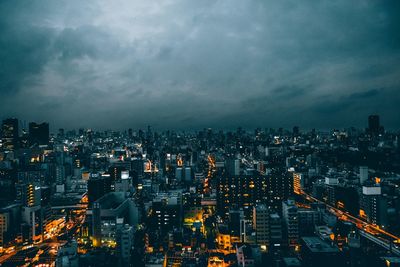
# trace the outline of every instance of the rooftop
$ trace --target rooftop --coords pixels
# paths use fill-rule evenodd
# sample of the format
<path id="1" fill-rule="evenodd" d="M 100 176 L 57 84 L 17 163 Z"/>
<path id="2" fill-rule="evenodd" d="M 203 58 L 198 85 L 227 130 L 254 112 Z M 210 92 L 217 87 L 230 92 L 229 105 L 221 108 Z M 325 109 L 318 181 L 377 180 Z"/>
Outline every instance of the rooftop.
<path id="1" fill-rule="evenodd" d="M 340 252 L 338 248 L 335 246 L 331 246 L 330 244 L 323 240 L 317 237 L 303 237 L 302 239 L 305 244 L 309 249 L 311 251 L 315 253 L 325 253 Z"/>
<path id="2" fill-rule="evenodd" d="M 125 197 L 123 192 L 111 192 L 98 199 L 96 202 L 100 203 L 102 209 L 115 209 L 119 206 L 125 201 Z"/>

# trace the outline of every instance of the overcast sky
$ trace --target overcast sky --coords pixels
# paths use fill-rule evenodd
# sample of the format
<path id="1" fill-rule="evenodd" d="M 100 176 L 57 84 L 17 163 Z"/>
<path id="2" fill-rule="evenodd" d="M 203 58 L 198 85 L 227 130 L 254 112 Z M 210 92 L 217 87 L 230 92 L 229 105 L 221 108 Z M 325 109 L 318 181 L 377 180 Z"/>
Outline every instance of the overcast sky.
<path id="1" fill-rule="evenodd" d="M 68 0 L 28 1 L 2 0 L 0 4 L 0 118 L 12 116 L 28 121 L 49 121 L 53 128 L 91 127 L 100 129 L 113 128 L 117 129 L 138 128 L 151 125 L 155 128 L 185 129 L 249 127 L 291 127 L 298 124 L 301 128 L 366 127 L 368 114 L 380 113 L 382 123 L 388 128 L 400 129 L 400 1 L 352 1 L 346 0 L 320 1 L 170 0 L 165 1 L 131 0 Z"/>

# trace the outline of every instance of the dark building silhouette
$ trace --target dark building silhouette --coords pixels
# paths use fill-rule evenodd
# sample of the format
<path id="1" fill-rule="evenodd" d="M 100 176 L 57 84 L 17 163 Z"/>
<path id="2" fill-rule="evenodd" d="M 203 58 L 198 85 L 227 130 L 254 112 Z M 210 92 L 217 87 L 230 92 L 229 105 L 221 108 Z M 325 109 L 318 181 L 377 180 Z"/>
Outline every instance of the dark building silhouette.
<path id="1" fill-rule="evenodd" d="M 34 122 L 30 122 L 32 123 L 29 123 L 29 134 L 30 144 L 33 145 L 48 145 L 49 143 L 49 124 L 47 123 L 43 123 L 39 124 Z"/>
<path id="2" fill-rule="evenodd" d="M 375 135 L 383 133 L 384 129 L 380 124 L 380 119 L 379 115 L 370 115 L 368 118 L 368 132 Z"/>
<path id="3" fill-rule="evenodd" d="M 345 266 L 345 262 L 346 260 L 343 253 L 335 246 L 331 245 L 325 241 L 317 237 L 303 237 L 301 240 L 302 249 L 301 252 L 301 256 L 305 265 L 310 267 L 323 266 L 328 267 Z"/>
<path id="4" fill-rule="evenodd" d="M 294 137 L 299 136 L 300 132 L 299 127 L 298 126 L 294 126 L 293 129 L 293 135 Z"/>
<path id="5" fill-rule="evenodd" d="M 19 139 L 18 120 L 19 119 L 14 118 L 11 118 L 3 120 L 2 125 L 2 138 L 3 148 L 6 150 L 13 150 L 17 148 L 18 148 Z"/>
<path id="6" fill-rule="evenodd" d="M 97 175 L 92 175 L 88 181 L 88 195 L 89 203 L 91 204 L 93 203 L 101 197 L 108 193 L 112 191 L 112 179 L 110 175 L 101 175 L 95 174 Z"/>

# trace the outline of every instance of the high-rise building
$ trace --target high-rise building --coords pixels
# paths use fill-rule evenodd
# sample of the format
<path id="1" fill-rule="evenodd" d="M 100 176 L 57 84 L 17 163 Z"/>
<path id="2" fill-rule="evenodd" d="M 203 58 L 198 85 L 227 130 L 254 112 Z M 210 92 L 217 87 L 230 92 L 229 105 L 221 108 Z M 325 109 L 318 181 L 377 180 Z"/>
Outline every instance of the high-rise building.
<path id="1" fill-rule="evenodd" d="M 119 266 L 129 266 L 131 257 L 131 253 L 133 248 L 134 227 L 133 227 L 128 224 L 118 224 L 117 227 L 117 251 L 119 258 L 120 262 Z"/>
<path id="2" fill-rule="evenodd" d="M 227 159 L 225 163 L 226 165 L 226 172 L 230 175 L 232 175 L 236 176 L 240 175 L 240 160 L 238 159 Z"/>
<path id="3" fill-rule="evenodd" d="M 298 211 L 299 234 L 304 235 L 312 235 L 314 232 L 315 226 L 320 224 L 322 220 L 322 213 L 317 210 L 311 209 L 299 208 Z"/>
<path id="4" fill-rule="evenodd" d="M 18 148 L 19 139 L 18 120 L 19 119 L 14 118 L 11 118 L 3 120 L 2 125 L 2 139 L 3 149 L 6 150 L 13 150 L 17 148 Z"/>
<path id="5" fill-rule="evenodd" d="M 23 239 L 31 242 L 35 240 L 37 241 L 41 239 L 42 238 L 41 234 L 44 232 L 41 232 L 41 224 L 42 226 L 40 206 L 27 206 L 22 208 L 21 219 L 22 223 L 26 226 L 26 232 L 23 231 Z"/>
<path id="6" fill-rule="evenodd" d="M 0 246 L 2 246 L 7 243 L 15 239 L 17 236 L 20 229 L 19 227 L 15 227 L 16 225 L 20 225 L 21 221 L 21 205 L 19 204 L 11 204 L 11 205 L 1 208 L 0 209 Z"/>
<path id="7" fill-rule="evenodd" d="M 64 184 L 66 176 L 65 171 L 65 166 L 63 165 L 57 165 L 55 168 L 55 180 L 57 185 L 61 185 Z"/>
<path id="8" fill-rule="evenodd" d="M 293 190 L 295 194 L 300 195 L 301 195 L 303 191 L 302 188 L 302 174 L 300 173 L 293 172 Z"/>
<path id="9" fill-rule="evenodd" d="M 157 200 L 152 202 L 152 208 L 153 212 L 152 217 L 152 229 L 157 229 L 164 233 L 165 233 L 171 230 L 175 227 L 180 224 L 181 216 L 181 206 L 174 203 L 168 203 L 164 200 Z"/>
<path id="10" fill-rule="evenodd" d="M 382 133 L 383 133 L 384 128 L 380 125 L 380 119 L 379 115 L 370 115 L 368 118 L 368 132 L 371 134 L 376 135 Z"/>
<path id="11" fill-rule="evenodd" d="M 294 200 L 288 200 L 282 202 L 282 210 L 283 220 L 285 225 L 286 235 L 289 246 L 293 246 L 298 244 L 299 234 L 299 226 L 298 209 L 296 205 L 295 204 Z"/>
<path id="12" fill-rule="evenodd" d="M 386 200 L 382 195 L 382 191 L 380 186 L 376 185 L 367 185 L 362 187 L 362 194 L 360 198 L 360 216 L 372 223 L 378 225 L 384 226 L 386 223 L 386 216 L 387 204 Z"/>
<path id="13" fill-rule="evenodd" d="M 48 145 L 49 143 L 49 124 L 47 123 L 38 123 L 33 122 L 29 123 L 29 134 L 30 144 L 33 145 Z"/>
<path id="14" fill-rule="evenodd" d="M 273 213 L 269 215 L 269 242 L 268 242 L 270 247 L 279 246 L 281 245 L 282 241 L 282 221 L 280 216 L 276 213 Z"/>
<path id="15" fill-rule="evenodd" d="M 109 166 L 108 171 L 111 177 L 111 180 L 114 182 L 121 179 L 122 172 L 127 170 L 125 166 L 120 166 L 114 165 L 110 167 Z"/>
<path id="16" fill-rule="evenodd" d="M 268 246 L 269 244 L 269 211 L 266 205 L 262 204 L 254 206 L 253 209 L 253 227 L 256 233 L 256 243 L 262 246 Z"/>
<path id="17" fill-rule="evenodd" d="M 252 212 L 252 207 L 258 203 L 262 203 L 266 204 L 277 209 L 277 210 L 281 208 L 281 201 L 288 199 L 293 193 L 293 175 L 287 173 L 280 169 L 276 169 L 267 175 L 241 175 L 237 176 L 223 175 L 217 177 L 217 208 L 219 213 L 224 216 L 227 215 L 229 207 L 238 206 L 239 208 L 243 208 L 246 219 L 250 219 Z"/>
<path id="18" fill-rule="evenodd" d="M 184 171 L 182 167 L 177 167 L 175 170 L 175 177 L 176 181 L 181 182 L 183 178 L 184 174 L 183 175 Z"/>
<path id="19" fill-rule="evenodd" d="M 359 171 L 359 180 L 361 185 L 366 181 L 368 180 L 368 167 L 366 166 L 360 166 Z"/>
<path id="20" fill-rule="evenodd" d="M 139 222 L 139 213 L 134 201 L 131 199 L 126 197 L 124 192 L 110 192 L 95 201 L 92 207 L 92 223 L 93 245 L 95 247 L 105 246 L 108 244 L 116 245 L 118 237 L 117 235 L 117 231 L 119 224 L 128 224 L 131 226 L 136 226 Z"/>
<path id="21" fill-rule="evenodd" d="M 246 219 L 250 219 L 252 212 L 252 207 L 257 203 L 268 198 L 268 192 L 267 177 L 258 175 L 252 175 L 230 176 L 224 175 L 217 178 L 217 211 L 223 216 L 227 217 L 229 208 L 236 206 L 240 208 L 243 208 Z"/>
<path id="22" fill-rule="evenodd" d="M 299 127 L 298 126 L 294 126 L 293 129 L 293 135 L 294 137 L 299 136 L 300 132 Z"/>
<path id="23" fill-rule="evenodd" d="M 5 212 L 4 213 L 0 213 L 0 246 L 2 246 L 5 244 L 6 240 L 6 235 L 10 227 L 10 223 L 9 214 Z"/>
<path id="24" fill-rule="evenodd" d="M 370 115 L 368 118 L 368 127 L 370 131 L 378 131 L 380 126 L 380 119 L 378 115 Z"/>
<path id="25" fill-rule="evenodd" d="M 191 167 L 185 167 L 184 171 L 185 181 L 186 182 L 191 182 L 192 180 L 192 171 Z"/>
<path id="26" fill-rule="evenodd" d="M 267 180 L 268 184 L 268 205 L 274 207 L 274 209 L 279 210 L 281 207 L 281 202 L 293 196 L 293 187 L 294 185 L 293 180 L 293 176 L 290 172 L 286 172 L 286 170 L 281 168 L 274 168 L 268 176 Z"/>
<path id="27" fill-rule="evenodd" d="M 17 201 L 23 205 L 21 206 L 28 207 L 40 206 L 41 192 L 41 188 L 33 183 L 20 183 L 22 184 L 17 184 Z"/>
<path id="28" fill-rule="evenodd" d="M 108 193 L 111 192 L 112 188 L 112 183 L 111 176 L 109 175 L 91 174 L 88 183 L 87 188 L 88 186 L 88 193 L 89 203 L 92 203 Z"/>
<path id="29" fill-rule="evenodd" d="M 234 236 L 241 236 L 241 231 L 240 226 L 241 228 L 241 223 L 244 219 L 244 216 L 243 209 L 232 209 L 230 210 L 229 211 L 229 228 L 231 232 Z"/>

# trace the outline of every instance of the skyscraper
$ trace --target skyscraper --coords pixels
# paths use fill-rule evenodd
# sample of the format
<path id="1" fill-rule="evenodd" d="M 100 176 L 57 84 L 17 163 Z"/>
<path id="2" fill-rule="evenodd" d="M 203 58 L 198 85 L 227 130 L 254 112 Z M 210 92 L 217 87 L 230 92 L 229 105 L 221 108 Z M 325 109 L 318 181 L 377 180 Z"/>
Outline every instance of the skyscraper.
<path id="1" fill-rule="evenodd" d="M 299 232 L 298 211 L 298 209 L 293 200 L 282 201 L 282 211 L 283 219 L 286 229 L 286 235 L 289 246 L 297 245 L 298 244 Z"/>
<path id="2" fill-rule="evenodd" d="M 369 176 L 368 175 L 368 167 L 366 166 L 360 166 L 359 171 L 359 178 L 360 184 L 362 184 L 366 181 L 367 181 Z"/>
<path id="3" fill-rule="evenodd" d="M 253 209 L 253 227 L 256 233 L 256 240 L 257 244 L 265 246 L 268 246 L 269 234 L 269 211 L 266 205 L 262 204 L 260 205 L 256 205 Z"/>
<path id="4" fill-rule="evenodd" d="M 240 161 L 239 159 L 229 158 L 228 160 L 227 158 L 225 165 L 226 163 L 226 170 L 229 175 L 233 175 L 236 176 L 240 175 Z"/>
<path id="5" fill-rule="evenodd" d="M 18 119 L 14 118 L 11 118 L 3 120 L 2 127 L 2 137 L 3 149 L 8 150 L 13 150 L 17 148 L 18 146 L 19 136 L 18 123 Z"/>
<path id="6" fill-rule="evenodd" d="M 29 123 L 29 133 L 30 145 L 48 145 L 49 141 L 49 124 L 47 123 L 43 123 L 39 124 L 34 122 L 30 122 L 32 123 Z"/>
<path id="7" fill-rule="evenodd" d="M 379 115 L 370 115 L 368 118 L 368 132 L 371 134 L 375 134 L 373 135 L 379 134 L 383 132 L 383 128 L 384 127 L 380 126 L 380 119 Z"/>

